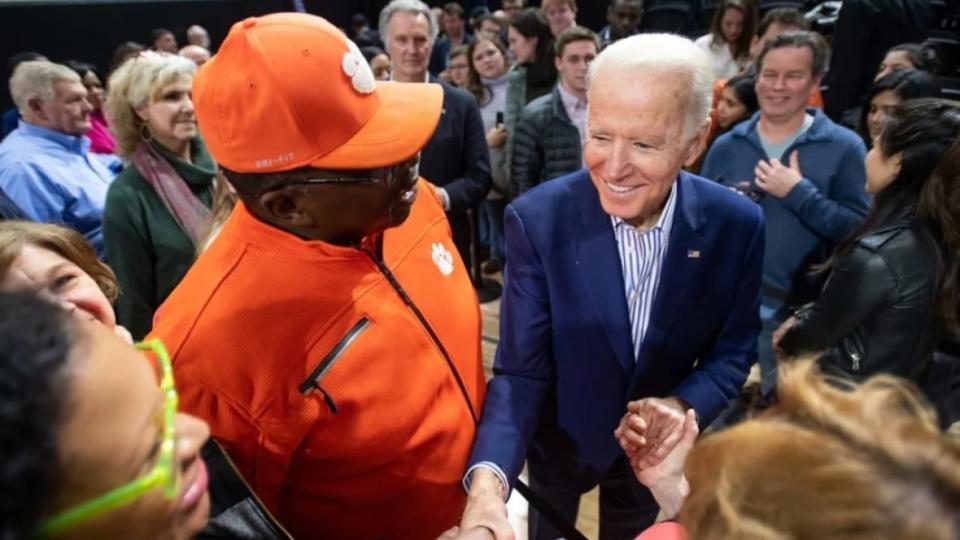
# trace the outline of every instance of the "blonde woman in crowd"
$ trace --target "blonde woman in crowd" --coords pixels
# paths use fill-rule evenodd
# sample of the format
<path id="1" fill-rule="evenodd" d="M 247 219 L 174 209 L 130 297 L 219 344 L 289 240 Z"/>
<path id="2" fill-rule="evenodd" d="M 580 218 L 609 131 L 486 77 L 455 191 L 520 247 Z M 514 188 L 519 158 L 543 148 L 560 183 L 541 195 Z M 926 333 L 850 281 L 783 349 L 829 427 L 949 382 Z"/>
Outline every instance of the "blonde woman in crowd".
<path id="1" fill-rule="evenodd" d="M 186 58 L 146 51 L 128 60 L 111 75 L 106 107 L 108 119 L 117 140 L 117 154 L 130 162 L 108 191 L 103 227 L 108 261 L 117 275 L 122 293 L 117 304 L 118 318 L 138 340 L 150 329 L 153 313 L 178 283 L 193 262 L 195 254 L 209 228 L 216 167 L 209 155 L 199 134 L 191 99 L 191 87 L 196 65 Z"/>

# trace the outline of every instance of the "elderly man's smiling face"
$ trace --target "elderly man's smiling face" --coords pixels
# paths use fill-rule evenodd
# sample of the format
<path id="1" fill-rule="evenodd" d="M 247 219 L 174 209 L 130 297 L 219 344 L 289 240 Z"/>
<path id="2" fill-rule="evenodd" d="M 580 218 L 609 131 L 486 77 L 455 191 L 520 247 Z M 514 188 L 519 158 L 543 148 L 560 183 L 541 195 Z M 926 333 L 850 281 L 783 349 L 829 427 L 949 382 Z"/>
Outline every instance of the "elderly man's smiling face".
<path id="1" fill-rule="evenodd" d="M 671 187 L 683 165 L 691 163 L 696 159 L 706 140 L 709 124 L 701 127 L 694 133 L 685 133 L 684 127 L 690 102 L 690 76 L 682 73 L 660 73 L 611 65 L 600 68 L 591 81 L 588 122 L 588 134 L 584 150 L 585 161 L 605 212 L 636 226 L 643 224 L 656 215 L 665 202 Z"/>

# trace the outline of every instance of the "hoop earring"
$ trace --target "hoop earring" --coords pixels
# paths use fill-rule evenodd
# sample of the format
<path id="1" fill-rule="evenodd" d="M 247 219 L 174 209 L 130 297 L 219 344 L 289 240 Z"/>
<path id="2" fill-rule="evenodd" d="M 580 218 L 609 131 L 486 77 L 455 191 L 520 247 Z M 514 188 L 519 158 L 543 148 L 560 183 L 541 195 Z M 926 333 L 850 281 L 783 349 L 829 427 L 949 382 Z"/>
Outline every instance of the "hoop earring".
<path id="1" fill-rule="evenodd" d="M 146 122 L 142 122 L 140 125 L 139 132 L 140 139 L 145 143 L 150 143 L 153 139 L 151 130 Z"/>

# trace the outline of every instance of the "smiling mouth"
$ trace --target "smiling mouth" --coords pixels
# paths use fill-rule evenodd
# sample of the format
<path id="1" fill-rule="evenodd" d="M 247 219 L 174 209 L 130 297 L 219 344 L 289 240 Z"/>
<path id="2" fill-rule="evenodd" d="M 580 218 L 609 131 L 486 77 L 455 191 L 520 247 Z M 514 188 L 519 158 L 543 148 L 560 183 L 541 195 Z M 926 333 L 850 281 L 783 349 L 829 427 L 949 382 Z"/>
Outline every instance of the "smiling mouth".
<path id="1" fill-rule="evenodd" d="M 624 194 L 632 192 L 640 188 L 642 186 L 617 186 L 608 182 L 604 181 L 605 186 L 612 192 L 616 194 Z"/>

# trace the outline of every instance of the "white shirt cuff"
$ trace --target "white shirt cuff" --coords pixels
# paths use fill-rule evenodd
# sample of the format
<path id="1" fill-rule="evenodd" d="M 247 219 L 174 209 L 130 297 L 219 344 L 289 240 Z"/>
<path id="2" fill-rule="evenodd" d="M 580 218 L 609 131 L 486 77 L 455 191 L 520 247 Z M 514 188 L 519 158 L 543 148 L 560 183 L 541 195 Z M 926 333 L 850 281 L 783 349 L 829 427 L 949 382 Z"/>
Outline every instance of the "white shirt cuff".
<path id="1" fill-rule="evenodd" d="M 504 498 L 505 502 L 509 496 L 509 484 L 505 473 L 497 464 L 488 461 L 484 461 L 476 464 L 469 468 L 465 474 L 462 481 L 465 491 L 470 492 L 470 480 L 473 471 L 479 468 L 485 468 L 492 471 L 500 481 L 503 488 Z"/>

